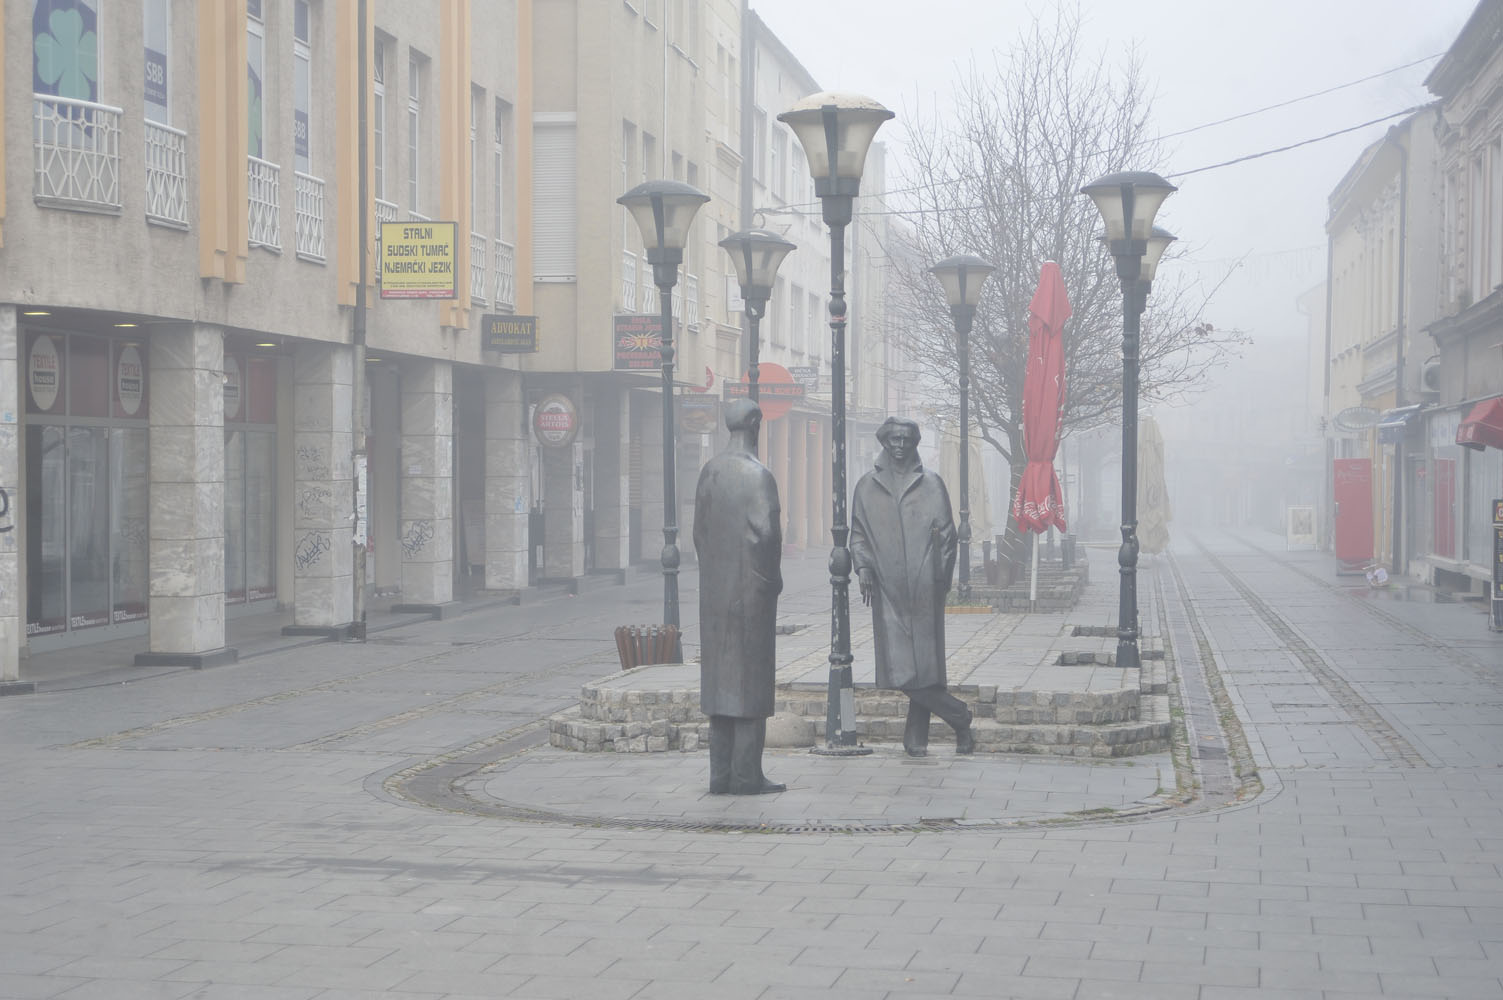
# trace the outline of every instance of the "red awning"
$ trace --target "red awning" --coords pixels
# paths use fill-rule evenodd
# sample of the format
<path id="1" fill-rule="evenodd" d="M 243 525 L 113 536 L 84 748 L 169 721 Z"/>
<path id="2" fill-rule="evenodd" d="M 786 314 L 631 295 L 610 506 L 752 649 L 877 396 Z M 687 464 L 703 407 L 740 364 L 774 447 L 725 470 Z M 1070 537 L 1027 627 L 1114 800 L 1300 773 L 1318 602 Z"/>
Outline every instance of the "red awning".
<path id="1" fill-rule="evenodd" d="M 1459 425 L 1456 437 L 1457 444 L 1478 450 L 1488 447 L 1503 449 L 1503 395 L 1477 403 Z"/>

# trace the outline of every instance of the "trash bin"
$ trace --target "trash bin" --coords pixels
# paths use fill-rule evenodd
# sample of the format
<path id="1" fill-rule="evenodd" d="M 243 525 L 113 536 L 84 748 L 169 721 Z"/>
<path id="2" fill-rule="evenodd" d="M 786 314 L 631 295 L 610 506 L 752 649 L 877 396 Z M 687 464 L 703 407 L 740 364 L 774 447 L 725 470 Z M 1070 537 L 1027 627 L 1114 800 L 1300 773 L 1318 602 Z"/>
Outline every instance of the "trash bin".
<path id="1" fill-rule="evenodd" d="M 1064 535 L 1061 540 L 1060 546 L 1061 558 L 1061 564 L 1063 569 L 1072 569 L 1075 558 L 1076 538 L 1072 535 Z"/>
<path id="2" fill-rule="evenodd" d="M 625 670 L 644 665 L 681 662 L 678 627 L 671 625 L 618 626 L 614 632 L 622 669 Z"/>

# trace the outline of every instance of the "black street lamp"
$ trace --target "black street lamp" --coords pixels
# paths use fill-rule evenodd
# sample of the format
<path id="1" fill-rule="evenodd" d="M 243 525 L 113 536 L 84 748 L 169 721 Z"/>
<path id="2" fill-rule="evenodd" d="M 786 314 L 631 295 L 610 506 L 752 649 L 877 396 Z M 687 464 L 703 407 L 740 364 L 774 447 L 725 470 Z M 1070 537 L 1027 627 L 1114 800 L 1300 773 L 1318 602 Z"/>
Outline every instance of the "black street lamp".
<path id="1" fill-rule="evenodd" d="M 845 402 L 845 354 L 846 308 L 844 288 L 844 231 L 853 218 L 853 207 L 868 150 L 880 126 L 895 115 L 877 102 L 858 95 L 824 92 L 808 96 L 777 117 L 792 128 L 804 152 L 831 236 L 831 294 L 829 307 L 832 344 L 833 546 L 829 561 L 832 589 L 832 630 L 825 747 L 815 749 L 816 754 L 853 755 L 871 752 L 857 745 L 850 642 L 849 589 L 852 561 L 848 546 Z"/>
<path id="2" fill-rule="evenodd" d="M 929 269 L 941 282 L 950 308 L 957 336 L 959 353 L 960 451 L 959 456 L 960 498 L 958 535 L 959 559 L 958 597 L 963 603 L 970 599 L 970 562 L 969 547 L 971 536 L 969 497 L 969 446 L 968 431 L 969 411 L 968 402 L 970 366 L 969 339 L 983 283 L 996 268 L 972 254 L 946 258 Z"/>
<path id="3" fill-rule="evenodd" d="M 1119 551 L 1120 583 L 1119 600 L 1117 666 L 1132 669 L 1140 667 L 1136 577 L 1139 546 L 1137 535 L 1137 445 L 1140 321 L 1159 259 L 1174 237 L 1153 225 L 1154 217 L 1165 199 L 1177 189 L 1159 175 L 1149 172 L 1118 172 L 1101 177 L 1082 189 L 1095 203 L 1105 223 L 1105 241 L 1115 260 L 1124 302 L 1122 434 L 1122 541 Z"/>
<path id="4" fill-rule="evenodd" d="M 783 259 L 797 247 L 779 235 L 766 230 L 754 229 L 732 234 L 718 244 L 727 251 L 735 268 L 749 326 L 749 340 L 748 395 L 753 402 L 759 401 L 759 325 L 771 295 L 777 270 Z"/>
<path id="5" fill-rule="evenodd" d="M 676 629 L 680 625 L 678 591 L 679 563 L 675 453 L 672 290 L 676 282 L 692 222 L 700 206 L 710 200 L 708 195 L 685 183 L 663 180 L 643 182 L 616 200 L 630 211 L 640 230 L 648 262 L 652 265 L 654 283 L 659 291 L 661 334 L 662 382 L 664 542 L 661 559 L 664 581 L 664 623 Z M 681 645 L 675 645 L 676 662 L 682 662 Z"/>

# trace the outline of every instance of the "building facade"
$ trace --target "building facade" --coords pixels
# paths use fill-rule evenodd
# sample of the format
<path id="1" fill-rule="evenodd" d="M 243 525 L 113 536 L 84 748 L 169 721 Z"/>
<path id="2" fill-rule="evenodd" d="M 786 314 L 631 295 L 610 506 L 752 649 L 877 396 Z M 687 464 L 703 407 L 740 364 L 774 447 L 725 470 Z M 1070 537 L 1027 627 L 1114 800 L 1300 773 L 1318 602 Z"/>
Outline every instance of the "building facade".
<path id="1" fill-rule="evenodd" d="M 1435 318 L 1427 325 L 1422 390 L 1426 405 L 1421 424 L 1423 456 L 1418 462 L 1413 525 L 1417 575 L 1442 586 L 1480 594 L 1494 577 L 1491 501 L 1503 497 L 1503 0 L 1483 0 L 1425 82 L 1441 103 L 1438 123 L 1440 220 L 1436 239 L 1441 271 L 1435 292 Z"/>
<path id="2" fill-rule="evenodd" d="M 1328 306 L 1326 415 L 1333 500 L 1329 513 L 1338 556 L 1348 560 L 1353 571 L 1377 563 L 1401 574 L 1414 545 L 1403 528 L 1410 522 L 1405 506 L 1415 493 L 1414 460 L 1418 447 L 1422 332 L 1434 316 L 1439 263 L 1435 248 L 1440 219 L 1433 194 L 1437 177 L 1436 110 L 1428 108 L 1410 115 L 1364 152 L 1330 196 Z"/>
<path id="3" fill-rule="evenodd" d="M 474 590 L 517 592 L 531 585 L 657 565 L 664 511 L 661 365 L 649 337 L 630 337 L 658 309 L 635 225 L 614 199 L 642 179 L 677 178 L 709 192 L 673 294 L 681 538 L 691 537 L 693 480 L 715 445 L 719 409 L 703 405 L 744 369 L 745 347 L 729 264 L 715 241 L 742 223 L 746 162 L 759 159 L 743 136 L 747 14 L 739 0 L 597 4 L 574 0 L 3 0 L 0 231 L 0 684 L 17 680 L 19 656 L 120 637 L 145 637 L 142 662 L 205 663 L 234 658 L 228 627 L 238 615 L 281 613 L 291 631 L 340 637 L 358 630 L 368 602 L 438 613 Z M 789 363 L 820 357 L 814 322 L 828 284 L 799 277 L 804 307 L 773 319 Z M 769 444 L 788 456 L 828 454 L 828 421 L 816 408 Z M 828 532 L 806 470 L 799 540 Z M 770 118 L 799 95 L 801 79 L 768 96 Z"/>

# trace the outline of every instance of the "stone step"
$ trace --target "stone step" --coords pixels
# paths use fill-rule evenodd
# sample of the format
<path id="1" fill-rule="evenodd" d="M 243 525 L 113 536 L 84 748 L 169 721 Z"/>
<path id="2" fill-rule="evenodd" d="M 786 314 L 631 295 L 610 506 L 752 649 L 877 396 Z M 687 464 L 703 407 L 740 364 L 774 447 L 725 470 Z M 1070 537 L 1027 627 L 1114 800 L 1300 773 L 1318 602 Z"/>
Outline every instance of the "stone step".
<path id="1" fill-rule="evenodd" d="M 1074 757 L 1107 758 L 1161 752 L 1169 748 L 1171 732 L 1167 696 L 1145 696 L 1145 718 L 1136 721 L 1096 725 L 1002 723 L 990 718 L 977 718 L 973 723 L 977 753 L 1023 753 Z M 666 719 L 617 723 L 583 719 L 576 707 L 550 718 L 550 745 L 560 748 L 588 752 L 690 752 L 704 748 L 708 737 L 708 725 L 702 716 L 680 722 Z M 813 746 L 824 739 L 824 719 L 811 717 L 798 727 L 798 717 L 776 716 L 769 724 L 770 733 L 775 727 L 783 738 L 769 741 L 769 745 Z M 862 717 L 857 717 L 856 730 L 860 743 L 901 743 L 904 724 L 902 717 Z M 953 733 L 942 723 L 931 724 L 931 749 L 953 745 Z"/>
<path id="2" fill-rule="evenodd" d="M 950 692 L 968 704 L 976 718 L 1009 724 L 1100 725 L 1135 721 L 1139 717 L 1140 689 L 1125 688 L 1106 692 L 1054 691 L 1002 691 L 994 686 L 955 685 Z M 702 719 L 697 686 L 648 690 L 620 686 L 618 675 L 603 682 L 593 682 L 582 686 L 579 708 L 581 720 L 619 724 L 663 721 L 680 724 Z M 775 709 L 780 713 L 822 719 L 826 712 L 828 685 L 813 681 L 779 685 Z M 905 717 L 908 699 L 899 691 L 861 686 L 855 689 L 856 715 L 876 719 Z"/>

